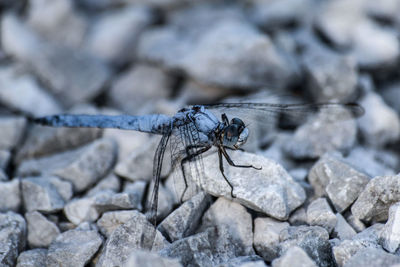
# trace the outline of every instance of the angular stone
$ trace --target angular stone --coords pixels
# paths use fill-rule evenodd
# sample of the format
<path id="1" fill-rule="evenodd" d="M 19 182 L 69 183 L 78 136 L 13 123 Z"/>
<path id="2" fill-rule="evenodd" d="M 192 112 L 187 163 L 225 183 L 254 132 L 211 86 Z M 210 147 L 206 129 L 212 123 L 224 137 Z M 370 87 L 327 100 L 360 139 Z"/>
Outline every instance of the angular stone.
<path id="1" fill-rule="evenodd" d="M 8 181 L 9 180 L 8 175 L 3 171 L 5 170 L 0 169 L 0 181 Z"/>
<path id="2" fill-rule="evenodd" d="M 316 263 L 312 260 L 302 248 L 295 246 L 290 248 L 282 255 L 282 256 L 276 259 L 272 262 L 272 267 L 288 267 L 293 266 L 294 262 L 296 266 L 309 267 L 317 267 Z"/>
<path id="3" fill-rule="evenodd" d="M 7 150 L 0 150 L 0 169 L 4 170 L 5 169 L 6 169 L 9 163 L 11 156 L 11 152 Z"/>
<path id="4" fill-rule="evenodd" d="M 24 159 L 38 157 L 64 151 L 70 149 L 76 148 L 80 146 L 91 142 L 98 138 L 101 134 L 101 129 L 93 128 L 57 128 L 33 125 L 30 129 L 23 145 L 17 152 L 15 161 L 19 163 Z"/>
<path id="5" fill-rule="evenodd" d="M 344 215 L 347 215 L 345 216 L 346 220 L 357 233 L 362 231 L 366 229 L 366 227 L 364 223 L 353 215 L 350 211 Z"/>
<path id="6" fill-rule="evenodd" d="M 344 240 L 338 244 L 334 245 L 332 249 L 332 253 L 338 266 L 342 266 L 354 255 L 360 250 L 364 248 L 380 248 L 382 247 L 378 244 L 383 227 L 383 224 L 375 224 L 354 236 L 352 240 Z"/>
<path id="7" fill-rule="evenodd" d="M 164 249 L 160 251 L 160 255 L 163 256 L 177 258 L 185 267 L 189 264 L 200 266 L 217 266 L 234 258 L 242 256 L 249 256 L 248 249 L 243 249 L 244 247 L 235 245 L 235 237 L 230 236 L 232 233 L 228 226 L 219 227 L 208 227 L 205 231 L 176 241 Z M 202 251 L 202 253 L 198 253 L 198 251 Z"/>
<path id="8" fill-rule="evenodd" d="M 135 66 L 119 76 L 114 82 L 108 94 L 112 105 L 130 114 L 140 114 L 146 112 L 153 112 L 154 108 L 154 103 L 163 99 L 167 98 L 170 93 L 172 84 L 172 78 L 168 76 L 166 72 L 159 68 L 145 65 L 135 65 Z"/>
<path id="9" fill-rule="evenodd" d="M 103 213 L 103 214 L 98 221 L 97 219 L 97 225 L 102 234 L 103 234 L 108 238 L 117 227 L 127 222 L 133 217 L 136 215 L 136 211 L 130 210 L 123 210 L 121 211 L 111 211 Z"/>
<path id="10" fill-rule="evenodd" d="M 373 178 L 367 185 L 351 208 L 351 211 L 354 216 L 361 220 L 368 221 L 374 220 L 377 221 L 382 221 L 387 220 L 389 207 L 396 202 L 400 201 L 400 175 L 394 175 L 392 176 L 381 176 Z"/>
<path id="11" fill-rule="evenodd" d="M 358 75 L 356 62 L 354 58 L 350 56 L 332 52 L 327 49 L 318 49 L 307 49 L 303 56 L 303 65 L 305 69 L 307 83 L 308 89 L 316 101 L 322 102 L 331 101 L 345 102 L 352 98 L 356 92 Z"/>
<path id="12" fill-rule="evenodd" d="M 307 221 L 309 225 L 314 226 L 320 226 L 324 228 L 329 232 L 327 233 L 331 233 L 337 222 L 337 219 L 325 198 L 318 198 L 310 203 L 307 208 Z"/>
<path id="13" fill-rule="evenodd" d="M 347 151 L 353 146 L 356 140 L 357 126 L 356 122 L 352 119 L 353 115 L 349 110 L 337 108 L 328 108 L 320 112 L 314 117 L 308 120 L 307 122 L 296 129 L 293 135 L 283 147 L 285 152 L 292 157 L 297 158 L 316 158 L 321 156 L 327 152 L 338 150 L 341 151 Z M 337 129 L 342 129 L 338 133 Z"/>
<path id="14" fill-rule="evenodd" d="M 305 225 L 307 224 L 307 213 L 305 208 L 303 207 L 301 207 L 297 209 L 290 215 L 289 220 L 289 221 L 292 226 Z"/>
<path id="15" fill-rule="evenodd" d="M 312 168 L 309 173 L 308 179 L 318 196 L 327 195 L 332 202 L 335 208 L 339 212 L 341 212 L 350 206 L 357 198 L 370 179 L 368 176 L 354 168 L 345 162 L 341 156 L 335 153 L 336 154 L 326 154 L 318 160 Z"/>
<path id="16" fill-rule="evenodd" d="M 32 211 L 34 212 L 29 212 L 25 214 L 25 218 L 27 223 L 28 236 L 27 237 L 29 246 L 33 248 L 38 247 L 48 247 L 51 243 L 60 233 L 60 231 L 56 225 L 40 213 L 36 211 Z"/>
<path id="17" fill-rule="evenodd" d="M 254 247 L 258 254 L 262 256 L 264 260 L 269 262 L 273 260 L 279 256 L 280 249 L 279 245 L 280 241 L 279 236 L 281 231 L 289 227 L 289 223 L 285 222 L 281 222 L 271 218 L 266 217 L 264 218 L 259 217 L 254 220 L 254 237 L 253 241 Z"/>
<path id="18" fill-rule="evenodd" d="M 221 197 L 210 206 L 210 208 L 205 213 L 202 219 L 201 229 L 206 229 L 213 226 L 219 227 L 223 227 L 225 231 L 229 232 L 230 240 L 233 244 L 231 245 L 234 250 L 244 254 L 241 255 L 254 255 L 253 244 L 252 220 L 250 214 L 246 210 L 246 208 L 239 204 Z"/>
<path id="19" fill-rule="evenodd" d="M 333 231 L 334 236 L 337 236 L 340 240 L 351 239 L 356 235 L 356 231 L 349 225 L 343 216 L 339 213 L 337 213 L 336 216 L 337 220 L 336 221 L 336 225 Z"/>
<path id="20" fill-rule="evenodd" d="M 19 117 L 0 117 L 0 126 L 1 130 L 0 139 L 0 149 L 10 150 L 14 148 L 18 144 L 20 143 L 23 136 L 25 132 L 27 122 L 25 118 Z M 3 162 L 2 170 L 5 167 Z M 7 155 L 3 155 L 2 158 L 3 158 Z M 6 152 L 2 152 L 3 154 Z"/>
<path id="21" fill-rule="evenodd" d="M 159 142 L 159 138 L 153 138 L 143 143 L 129 154 L 129 156 L 119 161 L 114 170 L 116 174 L 131 181 L 144 180 L 151 181 L 153 177 L 153 172 L 152 174 L 153 166 L 154 154 Z M 163 165 L 162 176 L 169 174 L 170 158 L 169 161 L 164 160 Z M 163 157 L 167 159 L 169 157 Z"/>
<path id="22" fill-rule="evenodd" d="M 92 25 L 92 27 L 87 38 L 87 50 L 94 55 L 110 63 L 118 64 L 118 65 L 126 63 L 134 59 L 134 54 L 132 51 L 137 44 L 138 39 L 142 31 L 153 22 L 154 18 L 150 8 L 143 6 L 129 5 L 124 8 L 114 9 L 107 12 L 103 12 Z"/>
<path id="23" fill-rule="evenodd" d="M 117 227 L 111 234 L 107 240 L 101 252 L 101 255 L 96 266 L 121 266 L 126 262 L 133 251 L 140 249 L 151 249 L 156 252 L 169 244 L 164 238 L 161 233 L 156 230 L 153 225 L 149 223 L 144 215 L 134 210 L 134 215 L 125 223 Z"/>
<path id="24" fill-rule="evenodd" d="M 282 255 L 289 249 L 294 246 L 297 246 L 303 249 L 314 262 L 319 266 L 334 266 L 334 264 L 331 252 L 331 247 L 329 241 L 329 235 L 327 231 L 323 228 L 318 226 L 292 226 L 284 229 L 280 232 L 281 250 L 280 254 Z"/>
<path id="25" fill-rule="evenodd" d="M 74 199 L 67 203 L 64 208 L 64 213 L 68 220 L 74 224 L 77 225 L 81 223 L 86 221 L 88 222 L 92 222 L 96 220 L 100 215 L 100 214 L 95 205 L 95 196 L 93 197 L 89 197 L 78 199 Z"/>
<path id="26" fill-rule="evenodd" d="M 156 254 L 151 252 L 145 251 L 136 250 L 131 253 L 128 259 L 124 265 L 124 267 L 144 267 L 159 266 L 178 267 L 182 267 L 178 260 L 169 258 L 161 257 L 160 256 Z"/>
<path id="27" fill-rule="evenodd" d="M 27 250 L 19 254 L 17 261 L 17 267 L 42 267 L 46 265 L 47 251 L 47 249 L 40 248 L 36 248 L 38 249 Z"/>
<path id="28" fill-rule="evenodd" d="M 198 16 L 193 9 L 180 17 L 181 21 L 176 24 L 187 24 L 179 27 L 166 27 L 150 31 L 144 33 L 138 45 L 138 57 L 163 64 L 170 68 L 178 68 L 184 70 L 194 79 L 204 84 L 213 86 L 249 88 L 268 85 L 274 88 L 281 88 L 292 82 L 295 77 L 294 68 L 284 55 L 277 48 L 267 36 L 263 35 L 250 25 L 232 15 L 227 15 L 225 21 L 217 17 L 213 20 L 202 21 L 198 19 L 191 20 L 197 22 L 183 37 L 181 27 L 188 31 L 187 22 L 183 17 L 187 16 L 186 20 Z M 203 12 L 218 14 L 211 7 L 207 11 L 203 7 Z M 231 52 L 227 53 L 226 47 L 230 47 Z"/>
<path id="29" fill-rule="evenodd" d="M 78 47 L 81 45 L 87 29 L 87 25 L 85 19 L 75 9 L 73 5 L 75 3 L 68 0 L 51 1 L 33 0 L 29 4 L 27 23 L 42 36 L 51 41 L 73 47 Z"/>
<path id="30" fill-rule="evenodd" d="M 41 116 L 49 114 L 59 113 L 63 110 L 57 100 L 41 87 L 37 82 L 33 76 L 15 66 L 9 67 L 0 67 L 0 102 L 9 108 L 21 111 L 30 115 Z M 17 138 L 24 132 L 20 132 L 12 138 Z"/>
<path id="31" fill-rule="evenodd" d="M 21 205 L 22 199 L 21 200 L 20 184 L 20 180 L 16 178 L 10 181 L 4 182 L 0 182 L 0 211 L 4 212 L 7 211 L 13 211 L 17 212 L 19 209 Z"/>
<path id="32" fill-rule="evenodd" d="M 250 19 L 264 30 L 271 30 L 289 25 L 305 22 L 304 21 L 307 15 L 312 7 L 310 6 L 312 2 L 307 0 L 275 0 L 266 2 L 257 0 L 249 1 L 250 6 L 249 15 L 249 19 Z"/>
<path id="33" fill-rule="evenodd" d="M 197 227 L 199 223 L 201 217 L 206 209 L 209 205 L 211 201 L 210 196 L 203 192 L 200 193 L 184 203 L 161 222 L 157 229 L 172 242 L 183 238 L 191 235 Z"/>
<path id="34" fill-rule="evenodd" d="M 11 14 L 3 17 L 2 26 L 2 43 L 5 52 L 30 67 L 40 78 L 48 83 L 54 94 L 66 105 L 70 105 L 84 102 L 93 98 L 99 94 L 104 84 L 109 77 L 110 73 L 109 69 L 99 60 L 77 49 L 50 43 L 43 40 L 32 31 L 16 16 Z"/>
<path id="35" fill-rule="evenodd" d="M 400 228 L 399 224 L 400 222 L 399 218 L 400 212 L 400 203 L 398 202 L 390 207 L 389 212 L 389 216 L 388 220 L 385 225 L 381 235 L 382 239 L 382 247 L 391 253 L 395 253 L 398 249 L 400 244 Z"/>
<path id="36" fill-rule="evenodd" d="M 365 109 L 365 114 L 358 120 L 358 124 L 365 141 L 369 144 L 373 146 L 382 146 L 388 143 L 392 143 L 399 139 L 400 135 L 400 120 L 398 115 L 395 110 L 388 106 L 383 100 L 380 95 L 370 92 L 361 99 L 360 103 Z"/>
<path id="37" fill-rule="evenodd" d="M 267 266 L 263 259 L 260 257 L 256 255 L 252 255 L 250 256 L 242 256 L 230 259 L 229 260 L 218 265 L 220 267 L 267 267 Z"/>
<path id="38" fill-rule="evenodd" d="M 356 58 L 360 66 L 366 68 L 377 68 L 381 66 L 393 63 L 400 53 L 397 40 L 394 32 L 387 28 L 379 26 L 368 18 L 363 5 L 367 2 L 361 1 L 348 1 L 342 0 L 340 1 L 328 2 L 323 5 L 321 9 L 317 12 L 317 16 L 315 25 L 320 32 L 336 47 L 351 47 L 350 51 Z M 371 40 L 370 36 L 375 36 L 374 40 Z M 345 12 L 350 10 L 353 12 Z"/>
<path id="39" fill-rule="evenodd" d="M 35 211 L 35 210 L 47 213 L 55 212 L 61 210 L 64 206 L 64 200 L 62 196 L 58 191 L 55 185 L 51 183 L 51 177 L 31 177 L 25 178 L 21 180 L 22 187 L 21 187 L 24 206 L 27 211 Z"/>
<path id="40" fill-rule="evenodd" d="M 97 183 L 97 184 L 88 191 L 86 195 L 89 196 L 93 196 L 97 194 L 97 193 L 105 190 L 108 191 L 116 192 L 120 190 L 121 184 L 120 179 L 115 175 L 112 173 L 111 173 L 108 175 Z"/>
<path id="41" fill-rule="evenodd" d="M 347 263 L 342 266 L 347 267 L 369 266 L 371 267 L 392 266 L 396 264 L 400 264 L 400 257 L 386 252 L 384 250 L 376 248 L 365 248 L 360 250 L 346 262 Z"/>
<path id="42" fill-rule="evenodd" d="M 13 212 L 8 212 L 6 213 L 0 213 L 0 265 L 5 266 L 15 266 L 15 265 L 19 252 L 22 251 L 25 246 L 26 224 L 24 218 L 20 215 Z"/>
<path id="43" fill-rule="evenodd" d="M 95 198 L 94 203 L 95 208 L 101 213 L 106 211 L 117 210 L 137 209 L 141 208 L 141 202 L 132 194 L 126 192 L 116 193 L 109 191 L 103 191 L 98 193 L 93 197 Z"/>
<path id="44" fill-rule="evenodd" d="M 52 185 L 57 189 L 57 191 L 63 199 L 66 202 L 72 198 L 73 194 L 73 186 L 71 182 L 67 181 L 61 179 L 56 176 L 50 176 L 47 178 Z"/>
<path id="45" fill-rule="evenodd" d="M 47 266 L 58 266 L 62 265 L 73 266 L 83 266 L 89 263 L 89 262 L 98 250 L 102 244 L 103 240 L 101 236 L 97 231 L 93 231 L 69 230 L 59 235 L 50 246 L 48 250 L 47 261 Z"/>
<path id="46" fill-rule="evenodd" d="M 287 219 L 290 213 L 298 207 L 304 202 L 306 196 L 303 188 L 297 183 L 293 179 L 280 165 L 273 161 L 261 156 L 239 151 L 229 151 L 230 158 L 237 164 L 251 164 L 257 167 L 262 167 L 261 171 L 250 168 L 236 168 L 224 163 L 225 174 L 233 187 L 234 200 L 247 207 L 281 220 Z M 216 163 L 218 162 L 218 155 L 214 153 L 203 157 L 204 171 L 201 181 L 195 181 L 198 185 L 211 195 L 218 196 L 222 196 L 229 199 L 231 198 L 231 190 L 221 173 Z M 176 182 L 176 191 L 180 196 L 183 191 L 182 180 L 179 185 Z"/>
<path id="47" fill-rule="evenodd" d="M 116 144 L 110 139 L 103 138 L 96 141 L 83 147 L 73 150 L 51 156 L 38 159 L 24 161 L 19 167 L 18 172 L 21 175 L 25 175 L 33 173 L 40 173 L 56 175 L 66 180 L 71 182 L 74 186 L 75 191 L 80 192 L 84 190 L 102 178 L 109 170 L 113 164 L 116 156 Z"/>

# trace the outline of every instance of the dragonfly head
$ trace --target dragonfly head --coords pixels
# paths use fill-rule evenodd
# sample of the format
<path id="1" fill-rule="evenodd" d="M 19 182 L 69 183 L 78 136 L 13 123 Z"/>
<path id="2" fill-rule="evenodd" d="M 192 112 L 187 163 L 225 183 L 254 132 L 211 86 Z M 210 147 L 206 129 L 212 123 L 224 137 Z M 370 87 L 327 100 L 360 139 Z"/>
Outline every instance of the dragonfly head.
<path id="1" fill-rule="evenodd" d="M 225 127 L 223 137 L 223 145 L 234 149 L 237 149 L 243 145 L 247 140 L 249 132 L 242 120 L 238 118 L 233 118 L 228 126 Z"/>

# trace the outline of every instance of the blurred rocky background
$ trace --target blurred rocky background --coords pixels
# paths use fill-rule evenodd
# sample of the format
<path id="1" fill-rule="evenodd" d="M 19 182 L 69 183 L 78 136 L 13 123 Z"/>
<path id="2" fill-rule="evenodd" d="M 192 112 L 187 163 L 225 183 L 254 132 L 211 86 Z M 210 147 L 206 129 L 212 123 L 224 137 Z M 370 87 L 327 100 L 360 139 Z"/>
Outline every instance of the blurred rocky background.
<path id="1" fill-rule="evenodd" d="M 400 154 L 400 44 L 400 0 L 244 0 L 240 1 L 138 0 L 0 0 L 1 15 L 0 48 L 0 266 L 221 266 L 399 266 L 400 262 Z M 175 192 L 179 186 L 168 173 L 160 188 L 159 225 L 152 253 L 141 250 L 141 239 L 151 227 L 144 214 L 151 187 L 153 156 L 159 139 L 148 134 L 115 130 L 50 128 L 30 124 L 24 115 L 39 116 L 59 113 L 118 114 L 122 113 L 136 115 L 155 113 L 173 114 L 185 105 L 220 102 L 227 99 L 266 102 L 358 102 L 365 108 L 365 114 L 356 120 L 330 125 L 317 118 L 294 129 L 284 127 L 276 120 L 269 130 L 275 134 L 257 136 L 259 142 L 249 148 L 252 153 L 236 152 L 231 156 L 236 160 L 262 165 L 264 170 L 228 169 L 240 197 L 232 201 L 212 155 L 204 159 L 206 167 L 202 186 L 206 193 L 201 192 L 180 205 Z"/>

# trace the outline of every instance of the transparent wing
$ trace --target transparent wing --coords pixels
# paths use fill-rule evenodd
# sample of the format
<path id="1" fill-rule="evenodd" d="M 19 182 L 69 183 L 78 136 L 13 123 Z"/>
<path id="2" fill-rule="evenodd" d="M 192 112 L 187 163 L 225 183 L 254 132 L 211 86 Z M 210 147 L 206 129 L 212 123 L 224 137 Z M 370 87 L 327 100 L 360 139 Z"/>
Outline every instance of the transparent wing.
<path id="1" fill-rule="evenodd" d="M 204 105 L 207 109 L 213 112 L 216 116 L 220 117 L 223 112 L 230 118 L 237 117 L 243 120 L 250 132 L 248 140 L 244 148 L 250 151 L 254 151 L 262 145 L 268 142 L 274 137 L 276 130 L 275 126 L 279 123 L 287 127 L 296 127 L 317 116 L 324 116 L 326 121 L 336 122 L 350 120 L 359 117 L 364 113 L 364 109 L 356 103 L 348 103 L 344 104 L 338 103 L 313 103 L 309 104 L 301 103 L 288 104 L 274 103 L 244 102 L 237 102 L 233 103 L 224 103 Z"/>

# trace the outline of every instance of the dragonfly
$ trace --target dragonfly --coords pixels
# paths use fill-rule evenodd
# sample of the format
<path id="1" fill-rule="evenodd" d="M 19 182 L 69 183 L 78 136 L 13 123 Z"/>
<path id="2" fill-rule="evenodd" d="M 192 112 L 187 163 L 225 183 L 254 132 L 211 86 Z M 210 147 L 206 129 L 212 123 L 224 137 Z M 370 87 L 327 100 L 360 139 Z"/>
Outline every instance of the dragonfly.
<path id="1" fill-rule="evenodd" d="M 81 127 L 114 128 L 126 130 L 131 130 L 161 135 L 161 139 L 155 151 L 153 166 L 153 185 L 148 214 L 148 219 L 156 228 L 157 222 L 158 194 L 160 183 L 162 166 L 165 152 L 169 143 L 171 150 L 171 165 L 182 173 L 185 188 L 181 196 L 181 203 L 188 187 L 188 178 L 184 167 L 186 163 L 201 163 L 202 155 L 213 147 L 217 148 L 219 163 L 219 169 L 230 188 L 231 197 L 235 199 L 234 188 L 224 172 L 224 159 L 231 166 L 239 168 L 248 168 L 261 169 L 261 166 L 245 165 L 233 161 L 229 155 L 229 150 L 241 150 L 251 134 L 249 130 L 249 122 L 239 117 L 228 117 L 229 114 L 240 114 L 245 117 L 250 114 L 255 115 L 257 123 L 263 123 L 269 118 L 274 117 L 285 116 L 298 123 L 303 122 L 312 115 L 322 112 L 335 115 L 335 120 L 344 120 L 356 118 L 362 115 L 364 111 L 362 107 L 356 103 L 295 103 L 295 104 L 240 102 L 236 103 L 225 103 L 201 105 L 194 105 L 180 110 L 173 116 L 158 114 L 137 116 L 129 115 L 91 115 L 65 114 L 45 116 L 31 119 L 34 123 L 55 127 Z M 197 175 L 201 176 L 201 166 L 195 164 Z"/>

